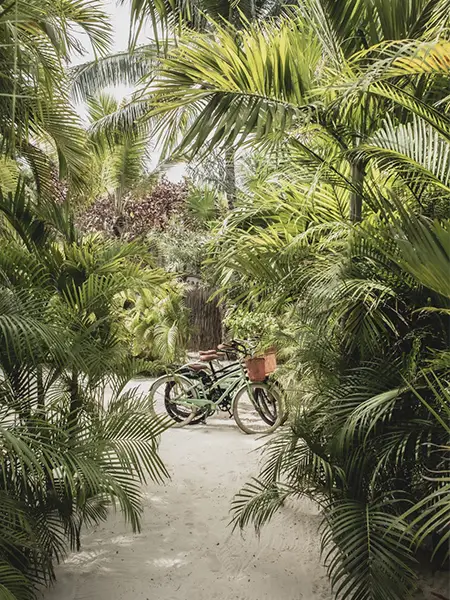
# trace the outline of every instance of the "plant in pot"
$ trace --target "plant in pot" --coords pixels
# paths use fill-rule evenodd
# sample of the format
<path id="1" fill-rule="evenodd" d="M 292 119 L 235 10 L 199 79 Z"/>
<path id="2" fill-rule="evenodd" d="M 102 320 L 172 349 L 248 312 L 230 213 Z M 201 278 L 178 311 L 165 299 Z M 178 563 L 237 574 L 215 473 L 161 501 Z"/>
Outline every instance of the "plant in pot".
<path id="1" fill-rule="evenodd" d="M 263 378 L 263 372 L 266 375 L 274 371 L 277 365 L 276 360 L 276 354 L 275 341 L 280 328 L 277 320 L 272 314 L 265 312 L 251 311 L 251 309 L 240 307 L 233 307 L 228 310 L 224 320 L 225 325 L 229 331 L 231 336 L 235 338 L 249 340 L 257 340 L 257 345 L 255 355 L 248 364 L 250 374 L 254 373 L 254 380 Z"/>

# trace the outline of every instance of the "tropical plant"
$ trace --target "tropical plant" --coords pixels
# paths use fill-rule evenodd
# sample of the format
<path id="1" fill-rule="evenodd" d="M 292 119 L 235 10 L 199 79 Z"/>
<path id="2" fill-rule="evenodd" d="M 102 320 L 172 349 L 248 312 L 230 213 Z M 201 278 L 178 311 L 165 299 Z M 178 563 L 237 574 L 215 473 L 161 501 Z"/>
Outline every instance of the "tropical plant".
<path id="1" fill-rule="evenodd" d="M 75 37 L 75 31 L 84 31 L 92 43 L 94 49 L 98 54 L 107 50 L 111 37 L 109 24 L 99 2 L 95 0 L 6 0 L 0 6 L 0 68 L 2 75 L 0 111 L 1 117 L 0 135 L 3 155 L 13 159 L 19 158 L 29 166 L 37 192 L 51 197 L 53 192 L 54 164 L 58 165 L 59 176 L 68 178 L 79 190 L 89 163 L 89 155 L 86 145 L 86 136 L 78 116 L 70 105 L 67 93 L 68 86 L 63 66 L 71 53 L 82 51 Z"/>
<path id="2" fill-rule="evenodd" d="M 190 153 L 220 148 L 238 147 L 251 139 L 276 148 L 286 144 L 296 154 L 305 154 L 313 170 L 321 169 L 333 185 L 348 189 L 351 218 L 360 221 L 363 200 L 368 203 L 373 192 L 365 183 L 367 159 L 357 148 L 381 126 L 386 86 L 377 93 L 366 93 L 366 87 L 351 87 L 353 93 L 346 94 L 347 102 L 343 102 L 338 89 L 349 76 L 358 76 L 376 55 L 395 54 L 398 46 L 383 44 L 384 40 L 404 38 L 431 39 L 446 23 L 445 2 L 435 2 L 432 7 L 424 0 L 415 0 L 408 3 L 407 19 L 399 20 L 397 15 L 405 6 L 401 1 L 373 5 L 369 2 L 345 2 L 338 11 L 333 8 L 334 3 L 323 0 L 305 0 L 289 17 L 246 27 L 238 32 L 228 24 L 211 23 L 212 35 L 188 33 L 165 59 L 151 89 L 152 115 L 165 115 L 165 123 L 171 126 L 185 115 L 188 125 L 184 130 L 180 151 Z M 433 101 L 438 100 L 436 87 L 422 89 L 417 83 L 414 94 L 422 100 L 434 93 Z M 441 90 L 440 98 L 444 99 L 446 93 Z M 375 50 L 367 50 L 373 43 Z"/>
<path id="3" fill-rule="evenodd" d="M 123 206 L 121 229 L 122 236 L 129 240 L 142 239 L 147 235 L 153 235 L 171 228 L 171 221 L 186 214 L 186 207 L 187 187 L 184 182 L 173 183 L 164 178 L 159 179 L 150 175 L 137 183 L 126 197 L 126 201 Z M 82 230 L 93 232 L 102 232 L 109 236 L 117 236 L 117 219 L 114 207 L 114 198 L 105 195 L 95 200 L 89 207 L 81 206 L 77 213 L 77 222 Z"/>
<path id="4" fill-rule="evenodd" d="M 435 227 L 422 221 L 422 246 L 407 236 L 405 228 L 393 239 L 391 226 L 369 225 L 369 232 L 363 230 L 331 236 L 325 228 L 321 236 L 311 228 L 307 254 L 293 249 L 288 242 L 271 249 L 275 228 L 266 225 L 254 226 L 250 232 L 241 232 L 249 243 L 239 245 L 239 274 L 247 273 L 242 288 L 252 286 L 252 293 L 239 296 L 254 304 L 256 294 L 264 299 L 259 311 L 285 306 L 287 292 L 293 309 L 284 343 L 288 381 L 291 419 L 289 428 L 267 446 L 265 464 L 259 479 L 246 485 L 235 499 L 236 522 L 242 526 L 252 520 L 259 529 L 289 497 L 309 496 L 320 503 L 324 512 L 323 540 L 325 557 L 337 598 L 408 598 L 417 581 L 414 563 L 415 544 L 424 544 L 438 565 L 445 557 L 444 547 L 448 538 L 448 419 L 448 299 L 419 284 L 411 274 L 420 262 L 425 277 L 431 278 L 422 249 L 439 251 L 449 270 L 449 255 L 430 232 Z M 285 265 L 299 262 L 298 273 L 292 269 L 293 285 L 282 286 L 288 277 Z M 259 271 L 259 265 L 268 263 L 268 253 L 273 267 Z M 404 253 L 410 250 L 412 264 L 406 262 Z M 233 271 L 233 256 L 227 267 Z M 273 217 L 279 226 L 279 214 Z"/>
<path id="5" fill-rule="evenodd" d="M 153 230 L 147 235 L 146 240 L 153 255 L 158 265 L 171 273 L 176 273 L 181 276 L 200 276 L 202 271 L 202 264 L 207 253 L 210 236 L 208 230 L 189 227 L 188 219 L 182 215 L 171 217 L 164 231 Z"/>
<path id="6" fill-rule="evenodd" d="M 255 340 L 261 348 L 273 346 L 280 334 L 280 325 L 276 317 L 272 315 L 267 311 L 257 312 L 253 312 L 246 307 L 234 307 L 229 308 L 224 318 L 224 324 L 228 331 L 231 337 L 243 340 Z"/>
<path id="7" fill-rule="evenodd" d="M 148 479 L 160 481 L 168 475 L 157 453 L 158 437 L 168 425 L 151 411 L 147 397 L 125 387 L 130 378 L 146 369 L 145 363 L 130 359 L 120 314 L 119 296 L 123 291 L 157 288 L 165 281 L 165 276 L 142 262 L 142 248 L 135 244 L 121 244 L 91 236 L 81 237 L 66 206 L 42 200 L 37 204 L 21 183 L 15 192 L 0 196 L 0 211 L 2 226 L 0 261 L 0 422 L 1 471 L 0 546 L 1 597 L 16 600 L 34 598 L 38 584 L 52 581 L 54 563 L 63 557 L 68 548 L 79 548 L 81 524 L 98 522 L 106 518 L 109 504 L 118 504 L 134 531 L 140 530 L 140 484 Z"/>
<path id="8" fill-rule="evenodd" d="M 113 198 L 113 206 L 116 220 L 122 217 L 126 198 L 132 193 L 133 189 L 148 176 L 147 165 L 149 161 L 149 146 L 147 138 L 139 131 L 129 131 L 124 135 L 119 128 L 106 135 L 98 128 L 101 121 L 120 110 L 120 105 L 116 98 L 110 94 L 103 92 L 96 96 L 89 98 L 87 104 L 92 144 L 97 168 L 93 170 L 93 180 L 94 190 L 90 191 L 94 198 L 106 193 Z"/>
<path id="9" fill-rule="evenodd" d="M 277 0 L 259 0 L 255 2 L 233 2 L 194 0 L 156 3 L 152 0 L 131 1 L 132 30 L 130 34 L 130 52 L 121 52 L 77 67 L 71 71 L 74 95 L 79 100 L 92 96 L 111 84 L 123 83 L 137 87 L 129 101 L 107 119 L 102 120 L 100 127 L 111 135 L 112 131 L 118 127 L 123 132 L 139 130 L 152 135 L 161 154 L 161 162 L 186 161 L 185 151 L 179 146 L 183 131 L 189 128 L 192 118 L 189 109 L 181 112 L 168 124 L 167 119 L 160 119 L 155 115 L 149 118 L 152 103 L 153 76 L 162 58 L 175 45 L 174 41 L 184 32 L 189 36 L 191 32 L 208 32 L 213 36 L 215 28 L 213 20 L 231 24 L 239 29 L 251 21 L 261 21 L 285 12 L 286 4 Z M 224 173 L 217 172 L 214 178 L 221 191 L 225 191 L 230 207 L 234 203 L 237 190 L 236 155 L 231 145 L 219 151 Z M 152 27 L 155 42 L 141 46 L 135 45 L 144 25 L 149 23 Z"/>
<path id="10" fill-rule="evenodd" d="M 145 358 L 154 361 L 160 361 L 162 366 L 174 363 L 185 358 L 187 345 L 189 337 L 189 315 L 183 301 L 183 287 L 179 285 L 170 287 L 156 295 L 145 290 L 132 299 L 128 298 L 129 302 L 133 302 L 133 306 L 129 310 L 129 314 L 127 318 L 133 346 L 133 352 L 136 356 Z"/>
<path id="11" fill-rule="evenodd" d="M 215 221 L 221 216 L 225 214 L 228 204 L 225 195 L 213 185 L 209 185 L 204 182 L 196 184 L 189 182 L 185 209 L 187 219 L 191 220 L 190 226 L 194 229 L 205 230 Z"/>
<path id="12" fill-rule="evenodd" d="M 261 178 L 245 188 L 237 207 L 217 231 L 211 264 L 216 267 L 217 282 L 232 304 L 291 317 L 284 344 L 289 387 L 293 387 L 290 426 L 269 444 L 261 477 L 244 487 L 235 500 L 235 522 L 242 527 L 252 521 L 259 529 L 289 497 L 308 496 L 321 503 L 324 519 L 322 534 L 324 554 L 337 598 L 372 600 L 409 598 L 418 584 L 417 547 L 439 566 L 446 560 L 445 546 L 448 540 L 448 358 L 449 302 L 447 278 L 450 256 L 448 248 L 448 149 L 450 128 L 447 113 L 448 13 L 445 2 L 339 3 L 304 0 L 291 17 L 238 32 L 215 23 L 213 36 L 189 34 L 165 59 L 153 89 L 154 114 L 167 115 L 169 124 L 187 110 L 192 118 L 181 146 L 192 152 L 235 145 L 266 159 Z"/>

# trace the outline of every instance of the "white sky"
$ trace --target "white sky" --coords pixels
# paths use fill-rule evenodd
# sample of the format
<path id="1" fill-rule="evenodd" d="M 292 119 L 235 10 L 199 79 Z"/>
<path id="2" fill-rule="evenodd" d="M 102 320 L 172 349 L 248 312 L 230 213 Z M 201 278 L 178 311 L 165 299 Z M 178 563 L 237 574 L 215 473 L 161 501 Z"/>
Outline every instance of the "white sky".
<path id="1" fill-rule="evenodd" d="M 129 5 L 125 3 L 120 5 L 114 0 L 102 0 L 100 4 L 103 4 L 104 10 L 109 14 L 114 32 L 114 40 L 111 51 L 114 52 L 127 49 L 130 27 L 130 12 Z M 80 38 L 86 48 L 86 54 L 81 58 L 77 56 L 73 62 L 76 64 L 89 60 L 93 58 L 93 54 L 85 39 L 80 34 Z M 139 39 L 140 42 L 145 42 L 150 36 L 151 27 L 146 27 L 143 31 Z"/>
<path id="2" fill-rule="evenodd" d="M 114 42 L 110 52 L 115 52 L 127 49 L 130 29 L 130 11 L 129 4 L 124 4 L 120 5 L 114 0 L 101 0 L 105 10 L 110 15 L 114 33 Z M 78 56 L 74 58 L 73 64 L 79 64 L 93 59 L 94 57 L 92 50 L 86 37 L 81 34 L 79 37 L 86 49 L 86 53 L 82 57 Z M 175 182 L 180 181 L 185 171 L 185 165 L 178 165 L 169 169 L 166 174 L 168 179 Z M 121 86 L 116 88 L 108 90 L 121 99 L 132 91 L 127 86 Z M 145 43 L 151 36 L 152 28 L 149 26 L 143 28 L 138 41 L 140 43 Z M 76 108 L 81 116 L 85 116 L 85 111 L 82 105 Z M 158 158 L 157 154 L 152 162 L 152 166 L 156 166 Z"/>

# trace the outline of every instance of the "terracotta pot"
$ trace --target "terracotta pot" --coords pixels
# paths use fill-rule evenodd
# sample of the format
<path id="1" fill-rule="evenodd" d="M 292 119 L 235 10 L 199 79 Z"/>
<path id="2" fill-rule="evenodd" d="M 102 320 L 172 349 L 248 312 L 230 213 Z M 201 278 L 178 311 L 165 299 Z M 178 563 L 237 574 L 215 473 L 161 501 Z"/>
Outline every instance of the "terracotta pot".
<path id="1" fill-rule="evenodd" d="M 269 348 L 265 353 L 265 369 L 266 375 L 272 373 L 276 370 L 277 366 L 276 352 L 274 348 Z"/>
<path id="2" fill-rule="evenodd" d="M 265 357 L 255 357 L 253 358 L 246 358 L 246 364 L 248 375 L 250 380 L 256 382 L 260 382 L 264 381 L 266 375 L 265 368 Z"/>

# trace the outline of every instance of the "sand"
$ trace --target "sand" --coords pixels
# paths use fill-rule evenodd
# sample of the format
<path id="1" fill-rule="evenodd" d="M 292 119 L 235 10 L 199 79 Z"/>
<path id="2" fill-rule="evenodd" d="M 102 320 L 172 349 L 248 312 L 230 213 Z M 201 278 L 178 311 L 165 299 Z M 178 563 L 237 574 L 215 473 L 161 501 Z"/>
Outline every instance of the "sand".
<path id="1" fill-rule="evenodd" d="M 171 474 L 171 480 L 164 486 L 152 484 L 143 489 L 144 509 L 141 534 L 133 535 L 123 521 L 121 514 L 112 512 L 106 522 L 83 534 L 81 551 L 70 555 L 56 570 L 57 582 L 53 588 L 43 593 L 43 600 L 332 600 L 330 585 L 320 558 L 318 529 L 320 518 L 314 505 L 306 500 L 286 507 L 264 528 L 259 539 L 251 528 L 242 535 L 229 527 L 231 500 L 240 487 L 258 472 L 261 441 L 241 433 L 231 419 L 211 417 L 206 425 L 169 430 L 162 437 L 160 452 Z M 450 599 L 448 574 L 444 572 L 426 573 L 426 579 L 415 597 L 419 600 Z M 151 380 L 133 382 L 143 391 L 148 390 Z M 163 411 L 163 404 L 160 398 L 156 410 Z"/>
<path id="2" fill-rule="evenodd" d="M 152 484 L 144 488 L 144 513 L 141 534 L 133 535 L 119 513 L 112 513 L 106 522 L 83 535 L 81 552 L 70 555 L 57 569 L 57 584 L 43 595 L 46 600 L 331 600 L 330 586 L 320 559 L 318 528 L 320 518 L 314 505 L 308 501 L 284 508 L 263 531 L 259 539 L 251 528 L 242 535 L 229 527 L 229 510 L 232 497 L 250 477 L 257 474 L 261 440 L 242 434 L 230 419 L 209 418 L 208 425 L 169 430 L 161 439 L 161 454 L 171 472 L 171 480 L 164 486 Z"/>

